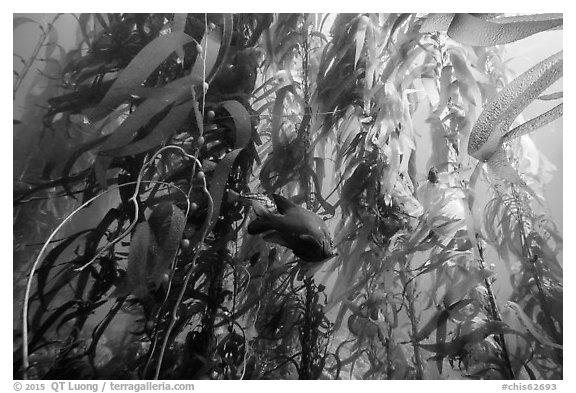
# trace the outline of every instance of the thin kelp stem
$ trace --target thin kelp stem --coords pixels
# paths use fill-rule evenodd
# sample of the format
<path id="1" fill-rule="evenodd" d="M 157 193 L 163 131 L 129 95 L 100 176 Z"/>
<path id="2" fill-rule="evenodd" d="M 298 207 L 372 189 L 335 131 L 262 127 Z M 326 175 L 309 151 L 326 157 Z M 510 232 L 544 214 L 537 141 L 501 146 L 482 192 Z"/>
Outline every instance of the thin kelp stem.
<path id="1" fill-rule="evenodd" d="M 156 181 L 139 180 L 139 181 L 128 182 L 123 184 L 114 186 L 93 197 L 81 205 L 69 214 L 53 231 L 44 243 L 33 264 L 28 278 L 25 292 L 22 315 L 23 329 L 22 334 L 23 344 L 22 348 L 23 366 L 23 379 L 27 379 L 27 374 L 29 365 L 28 354 L 28 326 L 27 322 L 28 318 L 29 299 L 33 278 L 44 253 L 49 245 L 53 243 L 53 239 L 60 230 L 80 211 L 99 198 L 110 192 L 117 190 L 125 186 L 144 183 L 159 183 L 174 187 L 172 184 Z M 80 268 L 76 270 L 83 270 Z"/>
<path id="2" fill-rule="evenodd" d="M 424 369 L 419 346 L 417 345 L 416 338 L 419 330 L 418 323 L 418 319 L 416 315 L 415 300 L 416 289 L 415 285 L 416 279 L 410 280 L 407 275 L 405 270 L 400 270 L 400 278 L 404 286 L 407 302 L 407 312 L 411 326 L 411 338 L 414 354 L 414 363 L 416 370 L 416 377 L 418 380 L 422 380 L 424 376 Z M 407 264 L 407 268 L 410 269 L 409 265 L 411 257 Z"/>
<path id="3" fill-rule="evenodd" d="M 315 292 L 313 281 L 313 277 L 306 277 L 304 281 L 305 287 L 305 301 L 304 320 L 301 335 L 301 343 L 302 351 L 300 367 L 298 368 L 299 372 L 299 379 L 304 380 L 310 380 L 312 376 L 311 368 L 313 360 L 312 357 L 315 345 L 314 336 L 311 330 L 316 328 L 312 320 L 313 318 L 313 300 Z"/>
<path id="4" fill-rule="evenodd" d="M 182 288 L 175 303 L 171 318 L 170 323 L 166 331 L 162 346 L 157 363 L 154 378 L 156 381 L 159 377 L 163 359 L 171 333 L 178 319 L 178 312 L 186 290 L 190 279 L 194 271 L 194 267 L 198 256 L 200 252 L 206 236 L 210 227 L 210 223 L 212 219 L 214 202 L 207 188 L 205 177 L 202 178 L 203 184 L 203 191 L 208 200 L 208 205 L 207 214 L 201 231 L 201 235 L 191 262 L 185 277 Z"/>
<path id="5" fill-rule="evenodd" d="M 302 118 L 302 122 L 299 128 L 297 138 L 301 138 L 305 141 L 306 151 L 310 146 L 310 123 L 308 118 L 310 111 L 310 91 L 309 68 L 309 24 L 306 20 L 302 28 L 303 37 L 301 55 L 302 61 L 303 81 L 304 109 L 303 107 L 304 112 Z M 308 209 L 312 209 L 311 190 L 311 179 L 307 170 L 308 162 L 310 162 L 306 159 L 307 162 L 304 164 L 300 172 L 300 185 L 306 197 L 306 204 Z"/>
<path id="6" fill-rule="evenodd" d="M 505 338 L 503 333 L 499 333 L 501 334 L 495 335 L 495 339 L 498 344 L 501 348 L 504 359 L 510 379 L 516 379 L 510 359 L 509 352 L 506 343 Z M 490 309 L 489 310 L 491 318 L 496 321 L 502 321 L 500 313 L 498 309 L 494 294 L 492 290 L 491 285 L 488 277 L 484 281 L 488 296 Z M 480 268 L 485 269 L 484 255 L 483 248 L 481 242 L 477 241 L 476 243 L 478 251 Z"/>
<path id="7" fill-rule="evenodd" d="M 23 379 L 27 379 L 28 375 L 29 360 L 28 357 L 28 316 L 29 300 L 33 278 L 44 253 L 57 233 L 80 211 L 102 196 L 123 186 L 130 184 L 131 183 L 125 183 L 125 184 L 114 186 L 88 200 L 73 211 L 53 230 L 41 249 L 32 265 L 28 279 L 24 296 L 22 315 L 22 336 L 23 346 L 22 344 Z"/>
<path id="8" fill-rule="evenodd" d="M 537 294 L 541 309 L 545 317 L 545 321 L 548 326 L 549 333 L 551 334 L 556 344 L 560 344 L 561 340 L 559 336 L 550 313 L 548 304 L 541 281 L 537 265 L 538 257 L 532 250 L 527 241 L 527 235 L 525 231 L 523 215 L 519 210 L 518 215 L 520 236 L 522 249 L 525 256 L 525 265 L 529 266 L 529 269 L 534 279 L 537 289 L 538 294 Z M 515 201 L 516 206 L 521 207 L 520 197 L 517 189 L 514 186 L 512 190 L 512 195 Z M 560 364 L 563 364 L 563 355 L 562 351 L 556 347 L 554 351 Z"/>
<path id="9" fill-rule="evenodd" d="M 127 297 L 117 298 L 115 305 L 110 310 L 103 321 L 95 328 L 92 334 L 92 340 L 89 347 L 87 351 L 90 364 L 94 367 L 94 359 L 96 355 L 96 348 L 99 341 L 101 337 L 104 333 L 107 328 L 118 312 L 122 307 Z"/>
<path id="10" fill-rule="evenodd" d="M 39 23 L 38 27 L 42 30 L 42 34 L 39 39 L 28 61 L 24 61 L 24 67 L 21 73 L 17 74 L 17 78 L 13 88 L 13 100 L 16 100 L 16 95 L 32 66 L 37 59 L 38 61 L 38 55 L 42 47 L 46 46 L 46 41 L 50 34 L 56 21 L 62 14 L 57 14 L 50 23 L 47 24 L 46 28 L 42 27 Z M 29 152 L 27 156 L 21 172 L 17 179 L 22 181 L 27 173 L 34 154 L 33 152 Z M 17 222 L 22 208 L 21 206 L 16 206 L 13 216 L 13 226 Z"/>
<path id="11" fill-rule="evenodd" d="M 137 199 L 140 189 L 140 184 L 145 181 L 142 180 L 146 169 L 153 164 L 155 159 L 166 150 L 174 149 L 181 152 L 185 157 L 191 159 L 196 163 L 198 162 L 197 158 L 186 153 L 181 147 L 169 145 L 162 148 L 155 153 L 148 161 L 144 163 L 140 170 L 137 180 L 135 190 L 129 201 L 133 203 L 134 207 L 134 218 L 128 228 L 119 236 L 105 246 L 87 263 L 77 269 L 78 272 L 83 270 L 94 262 L 107 250 L 119 242 L 131 232 L 137 223 L 139 215 L 139 206 Z M 183 191 L 171 184 L 158 181 L 153 181 L 158 184 L 163 184 L 174 188 L 178 190 L 184 195 L 187 196 Z M 188 198 L 186 198 L 187 206 L 186 214 L 187 216 L 190 209 L 190 202 Z"/>
<path id="12" fill-rule="evenodd" d="M 302 351 L 300 365 L 298 369 L 299 379 L 304 380 L 310 380 L 312 376 L 313 355 L 317 344 L 317 336 L 313 330 L 318 328 L 314 322 L 314 297 L 316 293 L 313 276 L 307 275 L 304 280 L 305 294 L 304 307 L 303 324 L 300 336 Z M 302 63 L 303 78 L 304 112 L 297 138 L 304 138 L 307 148 L 309 145 L 309 123 L 306 119 L 309 109 L 310 91 L 309 70 L 309 24 L 306 20 L 301 28 L 303 35 L 302 45 L 300 54 Z M 306 169 L 308 163 L 305 163 L 300 174 L 300 186 L 306 196 L 306 205 L 308 209 L 312 209 L 311 190 L 311 180 Z"/>
<path id="13" fill-rule="evenodd" d="M 308 22 L 306 22 L 303 27 L 303 31 L 305 29 L 304 36 L 302 44 L 302 57 L 303 79 L 304 101 L 308 105 L 310 101 L 310 96 L 309 89 L 310 91 L 309 72 L 309 30 L 310 26 Z"/>
<path id="14" fill-rule="evenodd" d="M 28 73 L 35 61 L 38 60 L 38 55 L 40 51 L 45 45 L 46 41 L 50 35 L 56 21 L 62 14 L 57 14 L 52 20 L 52 21 L 47 24 L 45 28 L 40 25 L 39 26 L 42 31 L 42 33 L 32 53 L 28 62 L 25 62 L 24 68 L 18 76 L 13 89 L 13 100 L 15 99 L 17 93 Z"/>

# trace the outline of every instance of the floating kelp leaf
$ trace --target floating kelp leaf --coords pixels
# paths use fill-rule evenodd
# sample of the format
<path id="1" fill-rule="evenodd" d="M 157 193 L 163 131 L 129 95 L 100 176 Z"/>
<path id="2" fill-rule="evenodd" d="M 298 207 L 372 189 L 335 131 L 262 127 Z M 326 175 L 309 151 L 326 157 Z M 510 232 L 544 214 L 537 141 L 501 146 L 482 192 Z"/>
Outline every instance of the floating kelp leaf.
<path id="1" fill-rule="evenodd" d="M 537 98 L 540 100 L 554 100 L 558 99 L 563 98 L 563 93 L 562 91 L 560 92 L 552 93 L 550 94 L 542 95 Z"/>
<path id="2" fill-rule="evenodd" d="M 90 269 L 85 269 L 81 271 L 80 272 L 76 281 L 76 286 L 74 289 L 74 295 L 76 299 L 80 300 L 84 299 L 84 293 L 88 283 L 91 274 Z"/>
<path id="3" fill-rule="evenodd" d="M 185 29 L 188 13 L 176 13 L 173 18 L 172 25 L 172 32 L 183 33 Z M 185 56 L 184 50 L 182 46 L 175 49 L 179 59 L 183 61 Z"/>
<path id="4" fill-rule="evenodd" d="M 293 54 L 297 51 L 302 40 L 302 33 L 299 31 L 291 31 L 282 37 L 281 37 L 278 43 L 274 49 L 272 53 L 273 61 L 277 64 L 281 65 L 286 64 L 293 58 Z"/>
<path id="5" fill-rule="evenodd" d="M 61 69 L 60 63 L 59 63 L 58 59 L 64 58 L 66 51 L 62 46 L 58 44 L 59 40 L 58 33 L 58 29 L 50 27 L 49 33 L 46 42 L 50 44 L 45 45 L 46 51 L 44 55 L 44 62 L 49 61 L 55 61 L 54 65 L 60 69 Z M 59 49 L 61 55 L 53 58 L 53 54 L 56 49 Z M 49 74 L 48 69 L 43 70 Z"/>
<path id="6" fill-rule="evenodd" d="M 375 322 L 370 319 L 366 317 L 353 314 L 349 316 L 348 321 L 348 330 L 360 340 L 358 341 L 363 341 L 364 339 L 373 340 L 383 335 L 379 327 Z"/>
<path id="7" fill-rule="evenodd" d="M 459 89 L 463 97 L 470 103 L 476 106 L 481 105 L 481 94 L 475 79 L 470 70 L 467 62 L 463 55 L 456 50 L 450 50 L 450 58 L 453 65 L 456 78 L 459 82 Z"/>
<path id="8" fill-rule="evenodd" d="M 428 351 L 437 353 L 431 358 L 436 360 L 450 357 L 461 356 L 475 344 L 476 344 L 483 340 L 490 335 L 495 334 L 509 332 L 511 331 L 504 322 L 496 321 L 488 321 L 475 328 L 469 333 L 462 335 L 447 343 L 425 344 L 417 344 L 422 348 Z"/>
<path id="9" fill-rule="evenodd" d="M 114 222 L 122 217 L 122 214 L 120 210 L 115 208 L 113 208 L 108 211 L 100 221 L 97 226 L 93 229 L 91 231 L 87 238 L 85 249 L 83 257 L 85 261 L 89 261 L 96 257 L 98 250 L 98 246 L 103 238 L 105 238 L 109 229 Z"/>
<path id="10" fill-rule="evenodd" d="M 254 103 L 256 103 L 263 100 L 270 95 L 275 94 L 281 89 L 287 86 L 293 85 L 294 83 L 290 74 L 283 70 L 280 71 L 274 76 L 270 78 L 253 92 L 254 96 L 260 89 L 262 89 L 269 85 L 274 85 L 274 87 L 267 90 L 255 99 Z M 261 112 L 260 108 L 259 110 L 260 114 Z"/>
<path id="11" fill-rule="evenodd" d="M 33 352 L 41 340 L 45 339 L 44 335 L 48 330 L 67 310 L 79 305 L 81 302 L 77 300 L 71 300 L 64 303 L 51 313 L 49 317 L 45 319 L 39 327 L 35 329 L 34 336 L 29 344 L 29 351 Z"/>
<path id="12" fill-rule="evenodd" d="M 99 22 L 99 24 L 105 29 L 103 30 L 108 30 L 109 26 L 109 25 L 112 21 L 112 17 L 111 14 L 106 14 L 107 17 L 109 22 L 106 21 L 103 15 L 104 14 L 98 13 L 94 14 L 95 20 Z"/>
<path id="13" fill-rule="evenodd" d="M 330 80 L 330 75 L 326 77 L 321 92 L 320 89 L 318 93 L 322 102 L 326 112 L 334 111 L 338 107 L 338 103 L 342 101 L 349 102 L 348 99 L 359 77 L 364 71 L 360 68 L 353 71 L 351 75 L 347 75 L 334 81 Z M 327 133 L 334 121 L 342 116 L 338 112 L 332 113 L 326 114 L 323 126 L 323 133 Z M 336 71 L 330 70 L 331 74 Z M 320 82 L 317 83 L 320 87 Z"/>
<path id="14" fill-rule="evenodd" d="M 553 279 L 559 282 L 563 282 L 563 267 L 559 261 L 557 256 L 560 251 L 558 248 L 552 249 L 546 240 L 540 236 L 533 232 L 527 238 L 528 244 L 533 244 L 538 247 L 539 256 L 548 271 L 547 274 Z"/>
<path id="15" fill-rule="evenodd" d="M 250 115 L 244 106 L 240 102 L 233 100 L 221 102 L 222 107 L 230 114 L 234 123 L 235 133 L 235 148 L 242 148 L 246 146 L 251 139 L 251 122 Z"/>
<path id="16" fill-rule="evenodd" d="M 87 304 L 80 304 L 77 310 L 70 313 L 63 317 L 57 326 L 56 331 L 58 332 L 61 327 L 66 323 L 71 320 L 80 317 L 87 318 L 91 314 L 98 308 L 104 304 L 109 300 L 107 299 L 104 300 L 101 300 L 97 302 L 86 305 Z"/>
<path id="17" fill-rule="evenodd" d="M 424 20 L 420 29 L 420 33 L 446 32 L 449 28 L 455 15 L 454 13 L 431 13 L 426 16 Z M 489 20 L 495 18 L 502 14 L 494 13 L 476 13 L 471 15 L 475 16 L 484 20 Z"/>
<path id="18" fill-rule="evenodd" d="M 491 46 L 507 44 L 527 37 L 537 33 L 555 28 L 563 24 L 563 20 L 561 16 L 553 19 L 515 22 L 504 22 L 496 23 L 491 21 L 487 21 L 469 14 L 456 14 L 451 22 L 447 32 L 449 37 L 461 43 L 474 46 Z"/>
<path id="19" fill-rule="evenodd" d="M 515 79 L 488 104 L 477 120 L 471 132 L 468 147 L 468 154 L 483 162 L 488 162 L 489 167 L 498 176 L 513 182 L 522 184 L 519 176 L 509 163 L 501 143 L 523 134 L 517 131 L 509 132 L 509 128 L 512 123 L 521 112 L 548 87 L 562 76 L 563 57 L 561 51 L 536 65 Z M 523 132 L 530 132 L 536 124 L 541 126 L 561 115 L 561 110 L 557 107 L 545 114 L 543 118 L 538 118 L 527 125 L 529 129 L 519 128 Z"/>
<path id="20" fill-rule="evenodd" d="M 456 220 L 464 220 L 463 200 L 465 196 L 461 189 L 454 187 L 449 187 L 446 183 L 438 182 L 435 183 L 427 181 L 420 185 L 417 191 L 418 198 L 428 216 L 427 220 L 432 227 L 436 226 L 440 222 L 445 222 L 445 219 Z"/>
<path id="21" fill-rule="evenodd" d="M 438 13 L 436 14 L 431 14 L 427 15 L 420 29 L 420 33 L 429 33 L 446 31 L 449 27 L 454 17 L 454 14 L 446 14 Z"/>
<path id="22" fill-rule="evenodd" d="M 173 19 L 172 26 L 172 30 L 175 32 L 183 32 L 185 29 L 188 14 L 186 13 L 175 13 Z"/>
<path id="23" fill-rule="evenodd" d="M 153 246 L 154 239 L 148 222 L 142 222 L 137 225 L 131 241 L 128 259 L 127 274 L 127 279 L 129 292 L 138 298 L 143 298 L 148 296 L 148 274 L 150 271 L 150 266 L 153 262 L 153 256 L 149 251 Z"/>
<path id="24" fill-rule="evenodd" d="M 218 219 L 223 197 L 228 179 L 231 168 L 238 155 L 244 148 L 238 148 L 228 153 L 219 163 L 215 170 L 210 187 L 209 191 L 214 203 L 212 218 L 208 227 L 207 234 L 213 228 Z"/>
<path id="25" fill-rule="evenodd" d="M 496 178 L 504 180 L 514 184 L 524 184 L 523 181 L 518 173 L 510 164 L 506 155 L 506 153 L 501 147 L 493 154 L 487 162 L 490 175 Z"/>
<path id="26" fill-rule="evenodd" d="M 457 263 L 460 259 L 469 257 L 470 254 L 466 252 L 455 252 L 451 250 L 447 249 L 438 254 L 434 255 L 431 258 L 430 263 L 426 264 L 423 268 L 419 269 L 419 275 L 424 275 L 433 272 L 438 269 L 443 267 L 448 264 L 453 263 L 451 264 Z"/>
<path id="27" fill-rule="evenodd" d="M 374 60 L 378 58 L 377 39 L 377 31 L 373 26 L 378 24 L 376 15 L 371 15 L 370 27 L 367 32 L 366 39 L 367 55 L 367 61 L 366 72 L 364 80 L 365 81 L 364 92 L 364 97 L 365 107 L 369 106 L 369 102 L 372 90 L 376 77 L 376 71 L 378 66 L 378 62 Z"/>
<path id="28" fill-rule="evenodd" d="M 398 178 L 399 172 L 398 170 L 400 165 L 400 155 L 399 138 L 398 133 L 394 131 L 390 135 L 388 143 L 391 151 L 389 158 L 389 166 L 387 170 L 384 178 L 382 182 L 384 186 L 384 192 L 388 194 L 392 193 Z"/>
<path id="29" fill-rule="evenodd" d="M 357 25 L 354 39 L 356 45 L 355 52 L 355 56 L 354 67 L 357 67 L 360 56 L 365 43 L 366 35 L 366 31 L 370 22 L 370 20 L 367 16 L 363 15 L 359 17 Z"/>
<path id="30" fill-rule="evenodd" d="M 435 79 L 426 77 L 422 77 L 421 80 L 422 85 L 425 91 L 429 101 L 432 108 L 437 108 L 440 101 L 440 97 L 437 84 Z"/>
<path id="31" fill-rule="evenodd" d="M 337 131 L 338 135 L 338 139 L 340 147 L 337 152 L 335 161 L 336 167 L 341 167 L 345 156 L 350 153 L 349 148 L 354 138 L 360 133 L 362 126 L 359 118 L 355 110 L 354 106 L 351 105 L 347 107 L 343 120 L 339 126 Z"/>
<path id="32" fill-rule="evenodd" d="M 351 249 L 347 251 L 339 248 L 339 252 L 342 251 L 342 254 L 338 256 L 338 261 L 345 261 L 341 265 L 341 270 L 338 275 L 332 291 L 329 297 L 329 304 L 327 310 L 357 289 L 354 285 L 357 277 L 360 272 L 363 261 L 362 255 L 370 241 L 370 236 L 375 227 L 376 223 L 373 218 L 368 218 L 360 229 L 357 238 L 354 242 L 350 242 Z"/>
<path id="33" fill-rule="evenodd" d="M 462 280 L 455 284 L 452 284 L 447 290 L 444 296 L 443 303 L 446 308 L 448 308 L 462 300 L 471 290 L 493 274 L 493 272 L 487 269 L 475 269 L 467 274 Z"/>
<path id="34" fill-rule="evenodd" d="M 350 207 L 355 205 L 359 196 L 363 193 L 366 187 L 367 180 L 370 174 L 370 165 L 365 162 L 361 162 L 356 168 L 351 176 L 344 182 L 340 195 L 340 202 L 343 212 L 347 214 L 351 214 Z"/>
<path id="35" fill-rule="evenodd" d="M 401 13 L 395 17 L 390 29 L 390 34 L 389 38 L 391 38 L 395 36 L 398 32 L 405 24 L 409 19 L 413 19 L 411 20 L 414 21 L 413 14 L 409 13 Z M 379 17 L 371 13 L 373 23 L 377 23 L 378 18 Z"/>
<path id="36" fill-rule="evenodd" d="M 85 299 L 84 294 L 84 293 L 88 283 L 91 274 L 90 270 L 94 267 L 90 267 L 90 269 L 84 269 L 84 270 L 80 271 L 80 272 L 76 281 L 76 286 L 74 289 L 74 297 L 79 300 Z"/>
<path id="37" fill-rule="evenodd" d="M 325 199 L 322 195 L 322 191 L 321 184 L 322 180 L 319 175 L 323 172 L 323 163 L 324 165 L 323 159 L 317 158 L 315 159 L 316 165 L 316 170 L 314 170 L 308 166 L 303 166 L 303 171 L 305 171 L 306 175 L 310 177 L 312 181 L 317 192 L 315 196 L 318 202 L 324 210 L 323 214 L 334 216 L 336 208 Z M 322 164 L 319 165 L 320 161 Z"/>
<path id="38" fill-rule="evenodd" d="M 225 60 L 227 59 L 234 31 L 234 14 L 227 13 L 222 14 L 222 34 L 219 47 L 218 54 L 216 59 L 215 64 L 210 71 L 207 81 L 209 84 L 214 79 L 226 62 Z"/>
<path id="39" fill-rule="evenodd" d="M 522 326 L 528 330 L 533 337 L 541 344 L 547 346 L 558 349 L 563 349 L 563 346 L 558 344 L 554 343 L 547 338 L 545 333 L 541 330 L 529 316 L 524 313 L 524 312 L 518 304 L 511 301 L 506 302 L 506 307 L 512 309 Z"/>
<path id="40" fill-rule="evenodd" d="M 53 249 L 48 254 L 44 259 L 42 263 L 37 270 L 38 278 L 38 294 L 42 307 L 47 308 L 49 304 L 46 300 L 44 293 L 45 286 L 48 281 L 48 277 L 57 259 L 78 237 L 90 232 L 90 230 L 85 230 L 76 233 L 70 236 Z"/>
<path id="41" fill-rule="evenodd" d="M 188 77 L 182 77 L 161 88 L 154 89 L 154 93 L 135 109 L 113 133 L 111 138 L 103 145 L 101 151 L 106 151 L 122 147 L 129 143 L 134 137 L 137 131 L 148 123 L 150 119 L 172 104 L 178 103 L 191 97 L 191 87 L 196 81 Z"/>
<path id="42" fill-rule="evenodd" d="M 160 285 L 166 273 L 171 265 L 177 253 L 182 237 L 186 221 L 186 218 L 183 212 L 171 202 L 164 202 L 153 209 L 148 221 L 150 229 L 156 240 L 157 246 L 157 253 L 155 253 L 152 269 L 149 273 L 149 280 L 154 283 L 157 288 Z"/>
<path id="43" fill-rule="evenodd" d="M 214 226 L 218 218 L 222 201 L 230 171 L 239 153 L 247 146 L 251 139 L 251 123 L 249 115 L 245 107 L 235 101 L 225 101 L 224 107 L 232 117 L 235 127 L 235 149 L 230 152 L 220 161 L 215 169 L 212 179 L 209 191 L 214 203 L 212 218 L 208 227 L 207 234 Z"/>
<path id="44" fill-rule="evenodd" d="M 414 81 L 418 79 L 432 79 L 435 83 L 436 75 L 435 73 L 437 65 L 431 62 L 432 58 L 430 55 L 428 61 L 424 60 L 424 64 L 417 66 L 410 70 L 409 74 L 401 81 L 399 91 L 402 91 L 404 96 L 408 96 L 410 94 L 419 92 L 418 90 L 410 88 L 414 85 Z M 364 98 L 370 98 L 369 94 Z"/>
<path id="45" fill-rule="evenodd" d="M 276 150 L 280 148 L 280 137 L 282 121 L 281 122 L 284 108 L 284 101 L 288 92 L 292 92 L 294 95 L 294 87 L 292 83 L 288 85 L 283 87 L 277 92 L 272 115 L 271 133 L 272 143 L 273 149 Z"/>
<path id="46" fill-rule="evenodd" d="M 152 96 L 139 105 L 137 109 L 128 116 L 106 141 L 102 146 L 99 154 L 94 165 L 97 180 L 103 188 L 107 188 L 106 179 L 106 171 L 112 162 L 113 158 L 108 151 L 122 147 L 128 144 L 135 136 L 138 130 L 143 127 L 155 116 L 172 104 L 185 99 L 191 96 L 191 87 L 194 81 L 188 77 L 184 77 L 172 82 L 163 88 L 158 89 Z"/>
<path id="47" fill-rule="evenodd" d="M 503 140 L 504 142 L 508 142 L 514 139 L 527 134 L 538 129 L 555 120 L 563 116 L 563 104 L 560 104 L 546 112 L 541 115 L 529 120 L 522 124 L 516 127 L 504 135 Z"/>
<path id="48" fill-rule="evenodd" d="M 140 86 L 163 61 L 178 48 L 193 41 L 193 38 L 181 32 L 175 32 L 173 33 L 159 36 L 147 45 L 137 54 L 120 74 L 96 109 L 89 114 L 90 119 L 94 120 L 102 117 L 120 104 L 128 98 L 134 88 Z"/>
<path id="49" fill-rule="evenodd" d="M 113 157 L 118 157 L 138 154 L 152 149 L 158 146 L 163 142 L 167 141 L 171 136 L 177 132 L 192 110 L 194 105 L 193 100 L 189 100 L 184 103 L 173 107 L 169 112 L 146 137 L 122 148 L 105 152 Z"/>
<path id="50" fill-rule="evenodd" d="M 27 17 L 16 17 L 14 18 L 13 19 L 13 30 L 26 23 L 33 23 L 39 25 L 39 24 L 37 21 Z"/>
<path id="51" fill-rule="evenodd" d="M 86 13 L 82 13 L 78 18 L 78 22 L 84 41 L 87 45 L 91 43 L 91 38 L 88 33 L 91 29 L 89 26 L 90 21 L 91 23 L 92 15 L 94 14 Z"/>
<path id="52" fill-rule="evenodd" d="M 219 57 L 221 41 L 221 34 L 219 29 L 212 29 L 208 34 L 204 36 L 200 45 L 202 49 L 202 53 L 197 57 L 190 75 L 195 79 L 205 81 L 209 83 L 215 75 L 213 71 Z"/>
<path id="53" fill-rule="evenodd" d="M 505 16 L 498 16 L 504 14 L 492 14 L 496 17 L 492 18 L 488 18 L 486 19 L 496 23 L 506 23 L 527 22 L 546 21 L 562 19 L 564 15 L 561 13 L 547 13 L 543 14 L 529 14 L 525 15 Z M 481 16 L 478 14 L 470 14 L 476 16 Z"/>
<path id="54" fill-rule="evenodd" d="M 451 314 L 456 312 L 475 301 L 471 299 L 467 299 L 456 302 L 447 309 L 441 310 L 434 314 L 421 330 L 413 337 L 417 341 L 421 341 L 425 339 L 430 336 L 430 334 L 440 326 L 444 325 L 445 326 Z"/>
<path id="55" fill-rule="evenodd" d="M 453 66 L 443 66 L 440 79 L 440 87 L 439 96 L 440 94 L 438 105 L 434 112 L 439 117 L 443 111 L 446 107 L 451 96 L 452 84 Z"/>

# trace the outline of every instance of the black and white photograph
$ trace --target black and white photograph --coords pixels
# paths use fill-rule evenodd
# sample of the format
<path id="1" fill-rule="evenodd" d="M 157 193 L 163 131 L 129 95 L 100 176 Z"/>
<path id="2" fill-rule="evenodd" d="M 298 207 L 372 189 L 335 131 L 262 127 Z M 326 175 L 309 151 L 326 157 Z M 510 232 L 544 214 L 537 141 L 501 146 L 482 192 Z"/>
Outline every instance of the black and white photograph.
<path id="1" fill-rule="evenodd" d="M 565 378 L 563 364 L 563 13 L 542 12 L 522 13 L 303 13 L 274 12 L 138 13 L 13 13 L 13 237 L 12 375 L 14 390 L 89 391 L 96 381 L 116 381 L 97 391 L 130 390 L 125 381 L 142 381 L 141 392 L 168 388 L 160 383 L 180 383 L 171 390 L 194 391 L 194 380 L 378 380 L 386 390 L 386 380 L 502 380 L 496 390 L 553 390 Z M 403 9 L 382 3 L 356 8 L 380 11 Z M 175 9 L 195 9 L 190 2 Z"/>

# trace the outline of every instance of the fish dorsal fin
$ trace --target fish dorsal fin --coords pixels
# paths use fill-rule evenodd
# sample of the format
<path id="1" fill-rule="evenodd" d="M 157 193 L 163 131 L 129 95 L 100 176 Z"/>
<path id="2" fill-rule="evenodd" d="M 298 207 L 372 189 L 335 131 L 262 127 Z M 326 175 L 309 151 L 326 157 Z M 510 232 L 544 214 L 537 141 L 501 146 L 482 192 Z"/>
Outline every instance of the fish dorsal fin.
<path id="1" fill-rule="evenodd" d="M 266 217 L 271 214 L 270 213 L 268 209 L 261 203 L 259 201 L 253 200 L 252 199 L 251 203 L 255 213 L 257 217 Z"/>
<path id="2" fill-rule="evenodd" d="M 282 196 L 277 194 L 273 194 L 273 198 L 280 214 L 285 214 L 285 212 L 292 208 L 299 206 L 293 203 L 293 202 Z"/>

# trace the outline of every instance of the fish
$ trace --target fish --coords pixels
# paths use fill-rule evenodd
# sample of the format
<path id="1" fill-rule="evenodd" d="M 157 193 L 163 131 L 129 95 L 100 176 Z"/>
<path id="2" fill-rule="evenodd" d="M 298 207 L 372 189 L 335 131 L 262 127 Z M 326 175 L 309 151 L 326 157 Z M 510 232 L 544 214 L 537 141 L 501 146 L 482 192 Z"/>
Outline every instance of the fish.
<path id="1" fill-rule="evenodd" d="M 248 233 L 252 235 L 264 234 L 263 238 L 265 241 L 281 245 L 290 249 L 297 257 L 306 262 L 322 262 L 336 255 L 334 249 L 332 237 L 327 225 L 317 214 L 297 205 L 288 199 L 277 194 L 273 194 L 272 197 L 276 205 L 278 213 L 270 211 L 257 201 L 252 202 L 256 218 L 250 222 L 247 228 Z"/>

